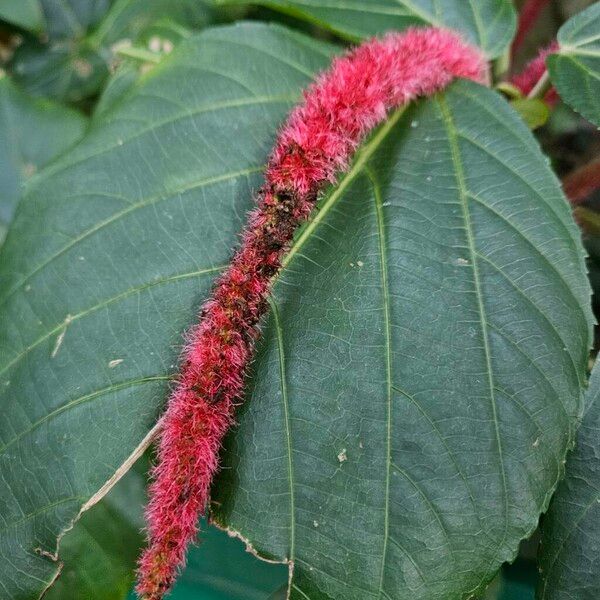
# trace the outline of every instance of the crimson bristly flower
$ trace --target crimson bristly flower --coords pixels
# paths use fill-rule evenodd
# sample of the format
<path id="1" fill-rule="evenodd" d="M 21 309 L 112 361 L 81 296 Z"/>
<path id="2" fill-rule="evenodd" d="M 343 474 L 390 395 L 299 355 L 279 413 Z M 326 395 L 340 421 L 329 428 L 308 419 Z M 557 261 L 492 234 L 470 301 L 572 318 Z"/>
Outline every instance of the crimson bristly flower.
<path id="1" fill-rule="evenodd" d="M 199 322 L 187 335 L 179 377 L 162 419 L 159 442 L 147 510 L 148 545 L 139 562 L 137 592 L 144 600 L 159 600 L 168 591 L 185 559 L 187 545 L 196 538 L 198 518 L 208 506 L 210 486 L 219 463 L 218 457 L 223 437 L 234 421 L 234 408 L 242 399 L 245 373 L 252 359 L 262 317 L 266 314 L 271 286 L 298 227 L 309 218 L 322 189 L 335 181 L 337 174 L 347 168 L 355 150 L 369 132 L 386 118 L 389 111 L 419 97 L 429 96 L 445 88 L 454 78 L 466 78 L 483 83 L 487 82 L 487 63 L 482 53 L 448 30 L 422 27 L 368 41 L 339 58 L 305 91 L 303 103 L 294 109 L 281 130 L 266 170 L 264 184 L 257 196 L 257 206 L 250 215 L 241 245 L 224 274 L 218 279 L 209 300 L 201 308 Z"/>
<path id="2" fill-rule="evenodd" d="M 546 47 L 539 51 L 538 55 L 527 64 L 522 71 L 511 78 L 511 83 L 525 96 L 530 94 L 543 77 L 546 71 L 546 59 L 552 54 L 556 53 L 559 49 L 558 41 L 554 41 Z M 552 106 L 557 102 L 559 98 L 555 89 L 552 86 L 544 95 L 544 101 Z"/>

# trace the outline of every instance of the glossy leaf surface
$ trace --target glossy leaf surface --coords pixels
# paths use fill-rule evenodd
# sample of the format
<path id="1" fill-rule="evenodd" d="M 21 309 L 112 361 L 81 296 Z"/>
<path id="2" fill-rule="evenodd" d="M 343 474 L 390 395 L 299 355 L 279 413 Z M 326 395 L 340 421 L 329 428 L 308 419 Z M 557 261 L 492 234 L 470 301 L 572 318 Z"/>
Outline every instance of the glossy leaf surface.
<path id="1" fill-rule="evenodd" d="M 226 466 L 216 486 L 217 517 L 243 533 L 263 554 L 294 561 L 293 598 L 392 598 L 453 599 L 481 591 L 503 561 L 514 558 L 518 540 L 531 533 L 560 475 L 560 466 L 579 410 L 589 339 L 589 298 L 577 233 L 555 179 L 525 126 L 498 95 L 472 84 L 458 83 L 447 93 L 395 117 L 367 143 L 350 172 L 324 202 L 314 222 L 298 240 L 274 293 L 274 309 L 254 371 L 252 392 L 240 415 L 240 426 L 229 442 Z"/>

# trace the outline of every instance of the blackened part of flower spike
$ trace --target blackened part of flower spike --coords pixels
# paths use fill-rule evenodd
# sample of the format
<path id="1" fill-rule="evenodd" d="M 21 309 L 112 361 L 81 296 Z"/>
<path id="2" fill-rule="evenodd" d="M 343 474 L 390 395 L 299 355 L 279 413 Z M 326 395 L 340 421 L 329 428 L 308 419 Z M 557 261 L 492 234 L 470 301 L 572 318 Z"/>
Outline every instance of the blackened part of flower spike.
<path id="1" fill-rule="evenodd" d="M 484 83 L 487 79 L 487 65 L 483 54 L 450 31 L 434 28 L 410 29 L 369 41 L 341 57 L 304 93 L 304 102 L 292 112 L 280 133 L 265 175 L 265 183 L 258 195 L 257 207 L 251 214 L 239 248 L 226 272 L 218 280 L 211 297 L 201 310 L 200 323 L 188 334 L 179 380 L 164 414 L 147 511 L 148 546 L 139 562 L 137 592 L 146 600 L 159 600 L 170 589 L 179 567 L 184 564 L 186 547 L 196 537 L 198 516 L 206 510 L 211 482 L 218 467 L 218 454 L 224 434 L 232 424 L 235 406 L 242 397 L 245 371 L 253 355 L 261 318 L 266 313 L 268 293 L 298 226 L 310 216 L 320 191 L 347 167 L 354 151 L 368 132 L 385 119 L 388 111 L 421 96 L 428 96 L 442 89 L 458 76 Z"/>

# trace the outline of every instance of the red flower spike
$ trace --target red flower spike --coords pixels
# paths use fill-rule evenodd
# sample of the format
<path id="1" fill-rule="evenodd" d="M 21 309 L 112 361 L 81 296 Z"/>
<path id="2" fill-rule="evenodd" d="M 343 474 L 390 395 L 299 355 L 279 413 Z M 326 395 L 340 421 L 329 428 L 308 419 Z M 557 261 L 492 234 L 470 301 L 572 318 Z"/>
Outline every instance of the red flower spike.
<path id="1" fill-rule="evenodd" d="M 511 78 L 511 82 L 525 97 L 532 91 L 543 76 L 546 70 L 546 60 L 549 55 L 556 53 L 559 49 L 559 45 L 557 41 L 553 41 L 550 45 L 540 51 L 537 57 L 527 64 L 521 73 L 515 75 Z M 559 97 L 554 88 L 551 88 L 546 94 L 544 98 L 545 102 L 552 106 L 557 102 Z"/>
<path id="2" fill-rule="evenodd" d="M 242 237 L 242 244 L 228 269 L 217 282 L 211 298 L 201 310 L 201 321 L 188 335 L 178 382 L 164 414 L 147 511 L 148 546 L 139 560 L 137 593 L 146 600 L 159 600 L 171 588 L 178 570 L 184 563 L 187 546 L 196 537 L 198 517 L 207 509 L 210 486 L 218 465 L 218 456 L 222 440 L 233 421 L 235 405 L 242 399 L 245 370 L 252 358 L 261 318 L 267 311 L 270 287 L 299 225 L 310 216 L 320 190 L 335 180 L 337 173 L 347 167 L 353 153 L 369 131 L 385 119 L 388 111 L 421 96 L 430 96 L 458 77 L 485 83 L 487 79 L 487 64 L 481 52 L 467 44 L 453 32 L 435 28 L 423 28 L 388 34 L 384 38 L 369 41 L 339 58 L 305 93 L 303 103 L 293 110 L 281 132 L 268 165 L 263 188 L 259 193 L 257 207 L 249 216 L 249 223 Z"/>

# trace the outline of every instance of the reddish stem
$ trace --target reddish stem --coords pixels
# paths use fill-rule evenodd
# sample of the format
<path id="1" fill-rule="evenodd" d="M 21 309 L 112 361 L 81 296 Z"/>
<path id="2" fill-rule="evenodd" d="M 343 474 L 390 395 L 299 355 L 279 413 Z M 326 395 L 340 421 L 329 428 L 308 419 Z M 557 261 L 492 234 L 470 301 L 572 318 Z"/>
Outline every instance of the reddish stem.
<path id="1" fill-rule="evenodd" d="M 421 96 L 428 96 L 444 88 L 457 76 L 483 82 L 487 81 L 487 65 L 480 51 L 466 44 L 453 32 L 432 28 L 411 30 L 368 42 L 335 61 L 330 70 L 321 75 L 305 94 L 304 102 L 292 112 L 281 132 L 269 162 L 264 185 L 258 195 L 258 206 L 250 215 L 241 246 L 228 269 L 218 281 L 211 297 L 201 310 L 200 323 L 190 331 L 183 356 L 179 380 L 163 417 L 157 464 L 154 469 L 147 512 L 148 546 L 140 559 L 137 591 L 146 600 L 160 600 L 172 585 L 178 568 L 183 565 L 187 546 L 196 536 L 198 516 L 207 508 L 210 485 L 218 466 L 219 449 L 224 435 L 233 422 L 234 408 L 242 396 L 245 372 L 254 352 L 254 344 L 259 335 L 259 321 L 267 310 L 267 297 L 297 228 L 310 216 L 320 191 L 347 167 L 353 153 L 369 131 L 385 119 L 388 111 Z"/>
<path id="2" fill-rule="evenodd" d="M 586 200 L 596 191 L 600 188 L 600 157 L 571 173 L 563 179 L 563 188 L 567 197 L 574 206 L 579 204 Z"/>
<path id="3" fill-rule="evenodd" d="M 551 1 L 549 0 L 526 0 L 521 10 L 518 23 L 517 32 L 513 41 L 511 51 L 513 56 L 518 52 L 530 31 L 533 27 L 539 18 L 541 13 Z"/>

